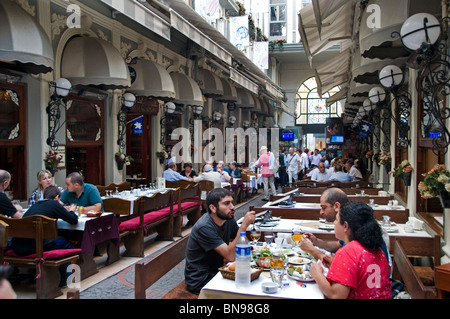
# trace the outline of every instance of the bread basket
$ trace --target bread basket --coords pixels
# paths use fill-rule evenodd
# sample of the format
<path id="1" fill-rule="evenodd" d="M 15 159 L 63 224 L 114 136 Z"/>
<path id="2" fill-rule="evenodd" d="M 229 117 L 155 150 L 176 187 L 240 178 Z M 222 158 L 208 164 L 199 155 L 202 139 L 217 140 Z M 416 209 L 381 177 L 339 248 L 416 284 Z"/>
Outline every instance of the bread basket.
<path id="1" fill-rule="evenodd" d="M 218 269 L 221 273 L 223 278 L 233 280 L 235 280 L 235 272 L 233 271 L 228 270 L 228 267 L 224 266 Z M 252 267 L 251 276 L 251 281 L 253 281 L 259 278 L 260 275 L 263 270 L 263 268 L 259 267 Z"/>

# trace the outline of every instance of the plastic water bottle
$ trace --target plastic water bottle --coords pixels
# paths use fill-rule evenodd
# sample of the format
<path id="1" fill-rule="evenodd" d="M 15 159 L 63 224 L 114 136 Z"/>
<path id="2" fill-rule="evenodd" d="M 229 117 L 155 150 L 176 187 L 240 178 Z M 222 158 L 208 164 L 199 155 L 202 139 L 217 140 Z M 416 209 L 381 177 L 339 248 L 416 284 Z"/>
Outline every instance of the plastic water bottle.
<path id="1" fill-rule="evenodd" d="M 251 247 L 247 238 L 245 232 L 241 232 L 240 237 L 237 242 L 235 251 L 236 253 L 235 276 L 235 284 L 237 289 L 241 289 L 246 288 L 250 286 L 251 270 L 250 264 L 251 258 Z"/>

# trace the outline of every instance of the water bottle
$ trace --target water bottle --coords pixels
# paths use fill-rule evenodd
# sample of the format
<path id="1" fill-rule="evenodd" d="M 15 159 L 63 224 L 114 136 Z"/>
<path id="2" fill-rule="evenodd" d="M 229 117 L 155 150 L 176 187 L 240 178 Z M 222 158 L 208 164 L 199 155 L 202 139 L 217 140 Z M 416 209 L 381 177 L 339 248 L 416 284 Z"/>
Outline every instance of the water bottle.
<path id="1" fill-rule="evenodd" d="M 235 251 L 236 253 L 235 276 L 235 284 L 237 289 L 242 289 L 246 288 L 250 286 L 251 270 L 250 264 L 251 258 L 251 247 L 248 240 L 246 236 L 246 232 L 241 232 L 240 237 L 237 242 Z"/>

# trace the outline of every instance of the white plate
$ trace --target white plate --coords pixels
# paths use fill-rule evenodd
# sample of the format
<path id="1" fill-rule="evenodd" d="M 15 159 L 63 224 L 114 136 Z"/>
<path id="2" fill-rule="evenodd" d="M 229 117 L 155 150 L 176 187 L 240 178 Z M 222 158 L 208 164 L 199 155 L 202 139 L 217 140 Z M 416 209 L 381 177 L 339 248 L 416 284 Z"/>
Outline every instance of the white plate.
<path id="1" fill-rule="evenodd" d="M 258 227 L 273 227 L 279 224 L 275 222 L 266 222 L 268 223 L 261 224 L 257 224 Z"/>
<path id="2" fill-rule="evenodd" d="M 299 265 L 308 264 L 312 262 L 312 260 L 308 258 L 302 257 L 292 257 L 288 259 L 288 263 L 295 265 Z"/>
<path id="3" fill-rule="evenodd" d="M 314 278 L 307 279 L 303 279 L 303 278 L 296 275 L 290 275 L 287 271 L 287 276 L 292 279 L 297 281 L 309 283 L 307 282 L 315 282 Z"/>

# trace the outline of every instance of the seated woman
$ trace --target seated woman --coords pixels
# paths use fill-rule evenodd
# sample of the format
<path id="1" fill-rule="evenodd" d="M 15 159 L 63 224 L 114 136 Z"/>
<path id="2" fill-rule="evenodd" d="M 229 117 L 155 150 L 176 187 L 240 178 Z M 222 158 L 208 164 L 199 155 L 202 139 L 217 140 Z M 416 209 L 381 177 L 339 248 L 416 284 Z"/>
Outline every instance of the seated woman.
<path id="1" fill-rule="evenodd" d="M 197 176 L 196 172 L 192 169 L 192 164 L 190 163 L 185 163 L 184 166 L 184 170 L 180 173 L 181 175 L 189 178 L 193 178 Z"/>
<path id="2" fill-rule="evenodd" d="M 40 170 L 37 174 L 38 187 L 34 190 L 30 198 L 29 205 L 29 207 L 33 206 L 35 203 L 44 199 L 44 192 L 47 187 L 51 185 L 55 185 L 53 183 L 53 177 L 50 171 L 46 170 Z M 58 189 L 62 192 L 63 192 L 63 188 L 58 186 Z"/>
<path id="3" fill-rule="evenodd" d="M 337 239 L 344 241 L 345 245 L 337 251 L 331 263 L 327 276 L 323 276 L 323 267 L 316 263 L 311 264 L 310 273 L 313 277 L 326 297 L 336 299 L 391 299 L 391 286 L 389 276 L 389 265 L 382 249 L 383 241 L 381 229 L 373 214 L 373 210 L 366 203 L 356 202 L 348 202 L 342 206 L 336 217 L 335 223 L 335 235 Z"/>

